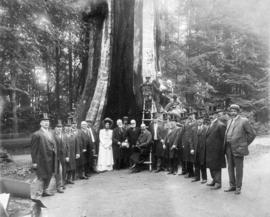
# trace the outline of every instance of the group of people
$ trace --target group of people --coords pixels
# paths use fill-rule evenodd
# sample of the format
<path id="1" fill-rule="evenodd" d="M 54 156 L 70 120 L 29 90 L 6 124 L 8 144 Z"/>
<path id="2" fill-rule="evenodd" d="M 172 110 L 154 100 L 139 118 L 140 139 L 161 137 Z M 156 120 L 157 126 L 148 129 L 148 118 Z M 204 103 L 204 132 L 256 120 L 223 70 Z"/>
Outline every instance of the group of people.
<path id="1" fill-rule="evenodd" d="M 182 174 L 187 178 L 192 178 L 193 183 L 201 180 L 202 184 L 207 183 L 207 167 L 210 171 L 212 181 L 206 185 L 216 190 L 221 188 L 221 170 L 226 167 L 225 155 L 227 159 L 230 186 L 225 192 L 233 192 L 240 195 L 242 186 L 244 156 L 248 154 L 248 145 L 255 139 L 255 134 L 247 118 L 240 116 L 240 107 L 234 104 L 229 107 L 230 118 L 225 120 L 223 112 L 217 112 L 208 117 L 197 117 L 193 114 L 189 114 L 187 118 L 182 118 L 180 122 L 173 120 L 161 120 L 155 115 L 152 122 L 147 126 L 143 123 L 138 128 L 134 118 L 128 124 L 128 118 L 118 119 L 116 128 L 112 129 L 113 121 L 109 118 L 104 119 L 102 128 L 97 136 L 90 121 L 82 121 L 78 129 L 76 123 L 67 123 L 64 127 L 59 123 L 52 132 L 49 128 L 49 119 L 45 117 L 40 121 L 41 129 L 33 134 L 31 142 L 33 167 L 36 169 L 38 190 L 35 191 L 34 196 L 50 196 L 48 189 L 51 178 L 55 175 L 57 192 L 62 193 L 66 184 L 74 184 L 75 178 L 88 179 L 89 174 L 94 171 L 101 172 L 129 168 L 131 173 L 140 172 L 145 166 L 146 161 L 152 165 L 156 173 L 164 171 L 174 175 L 178 174 L 178 167 L 182 166 Z M 94 164 L 94 156 L 97 156 L 97 162 Z"/>
<path id="2" fill-rule="evenodd" d="M 59 120 L 54 130 L 50 130 L 50 121 L 48 115 L 45 113 L 40 122 L 40 129 L 33 134 L 31 140 L 31 153 L 33 168 L 36 172 L 37 177 L 32 188 L 31 197 L 34 199 L 44 196 L 51 196 L 52 194 L 49 188 L 50 182 L 52 177 L 55 177 L 56 191 L 63 194 L 67 184 L 74 184 L 75 179 L 88 179 L 88 176 L 93 172 L 95 172 L 94 167 L 94 157 L 97 152 L 97 143 L 98 139 L 94 130 L 90 122 L 82 121 L 79 128 L 77 127 L 77 123 L 69 119 L 64 126 Z"/>

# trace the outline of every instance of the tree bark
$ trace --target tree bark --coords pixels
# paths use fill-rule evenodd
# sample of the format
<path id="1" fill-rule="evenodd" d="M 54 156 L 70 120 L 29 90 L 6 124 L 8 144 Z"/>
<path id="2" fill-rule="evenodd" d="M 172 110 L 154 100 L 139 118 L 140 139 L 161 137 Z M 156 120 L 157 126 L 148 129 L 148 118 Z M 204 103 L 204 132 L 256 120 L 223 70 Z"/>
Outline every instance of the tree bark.
<path id="1" fill-rule="evenodd" d="M 56 101 L 56 111 L 57 119 L 59 119 L 60 115 L 60 49 L 59 45 L 56 45 L 55 50 L 55 62 L 56 60 L 55 65 L 56 63 L 55 67 L 56 83 L 55 89 Z"/>
<path id="2" fill-rule="evenodd" d="M 73 75 L 72 58 L 72 47 L 69 47 L 68 52 L 68 61 L 69 77 L 68 87 L 69 91 L 69 110 L 72 111 L 73 103 Z"/>
<path id="3" fill-rule="evenodd" d="M 13 117 L 12 121 L 13 123 L 13 132 L 15 138 L 18 134 L 18 121 L 17 110 L 16 91 L 17 75 L 15 72 L 12 72 L 11 75 L 11 89 L 12 87 L 11 96 L 12 113 Z"/>

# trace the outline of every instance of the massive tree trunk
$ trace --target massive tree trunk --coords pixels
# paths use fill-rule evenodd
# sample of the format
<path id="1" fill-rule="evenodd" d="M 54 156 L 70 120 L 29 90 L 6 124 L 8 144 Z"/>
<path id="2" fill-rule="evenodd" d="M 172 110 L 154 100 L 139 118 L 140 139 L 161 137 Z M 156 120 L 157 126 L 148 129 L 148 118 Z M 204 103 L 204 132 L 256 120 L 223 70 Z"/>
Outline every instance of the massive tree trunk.
<path id="1" fill-rule="evenodd" d="M 149 72 L 152 78 L 155 78 L 156 68 L 155 58 L 154 11 L 154 0 L 105 0 L 97 3 L 93 3 L 89 12 L 84 16 L 88 27 L 84 38 L 88 51 L 87 55 L 83 58 L 82 75 L 83 87 L 77 110 L 78 120 L 80 121 L 86 118 L 91 120 L 98 129 L 103 117 L 108 116 L 115 120 L 121 118 L 125 115 L 137 119 L 141 117 L 142 103 L 140 88 L 144 78 Z M 144 21 L 142 16 L 145 16 L 147 22 L 143 25 Z M 143 3 L 145 3 L 146 7 L 143 12 Z M 143 61 L 146 67 L 142 69 Z M 145 37 L 146 43 L 144 42 L 143 37 Z M 143 50 L 143 43 L 146 48 Z"/>

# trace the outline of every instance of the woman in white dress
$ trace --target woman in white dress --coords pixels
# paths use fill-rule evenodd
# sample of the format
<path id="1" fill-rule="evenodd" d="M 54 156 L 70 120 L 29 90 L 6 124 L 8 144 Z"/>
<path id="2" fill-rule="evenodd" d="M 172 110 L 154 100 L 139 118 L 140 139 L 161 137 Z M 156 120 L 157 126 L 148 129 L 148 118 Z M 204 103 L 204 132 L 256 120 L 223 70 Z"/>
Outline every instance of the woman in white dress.
<path id="1" fill-rule="evenodd" d="M 99 142 L 100 140 L 99 146 L 99 150 L 97 167 L 97 171 L 101 172 L 114 170 L 113 169 L 113 165 L 114 159 L 113 161 L 112 142 L 113 130 L 109 129 L 112 127 L 113 121 L 109 118 L 105 118 L 103 122 L 104 124 L 104 129 L 101 129 L 99 133 Z"/>

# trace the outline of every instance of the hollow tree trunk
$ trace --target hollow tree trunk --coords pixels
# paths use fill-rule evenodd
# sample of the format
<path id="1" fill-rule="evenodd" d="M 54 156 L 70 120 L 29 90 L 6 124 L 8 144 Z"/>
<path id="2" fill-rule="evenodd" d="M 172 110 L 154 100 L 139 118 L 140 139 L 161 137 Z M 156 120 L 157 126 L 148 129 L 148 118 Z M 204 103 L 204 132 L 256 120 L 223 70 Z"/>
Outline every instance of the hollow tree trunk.
<path id="1" fill-rule="evenodd" d="M 108 0 L 97 3 L 99 6 L 91 6 L 91 10 L 87 16 L 86 22 L 91 26 L 96 28 L 88 28 L 85 41 L 88 48 L 88 52 L 84 59 L 83 63 L 82 76 L 86 76 L 80 81 L 84 81 L 84 85 L 77 109 L 78 120 L 80 121 L 86 118 L 91 120 L 95 125 L 98 128 L 103 117 L 108 116 L 115 120 L 127 115 L 131 118 L 138 119 L 141 115 L 142 103 L 140 87 L 146 74 L 150 73 L 152 78 L 155 78 L 156 66 L 155 50 L 154 17 L 154 0 Z M 143 37 L 149 42 L 148 44 L 151 48 L 151 54 L 143 56 Z M 147 57 L 151 58 L 150 66 L 151 71 L 143 70 L 143 61 L 147 65 Z M 105 1 L 107 10 L 105 16 L 100 11 Z M 102 27 L 100 44 L 97 35 L 99 35 L 97 27 Z M 144 24 L 144 16 L 150 18 L 145 20 L 151 25 Z M 143 5 L 146 1 L 148 6 L 143 12 Z M 97 23 L 97 20 L 101 21 L 104 24 Z M 151 11 L 150 17 L 147 10 Z"/>

